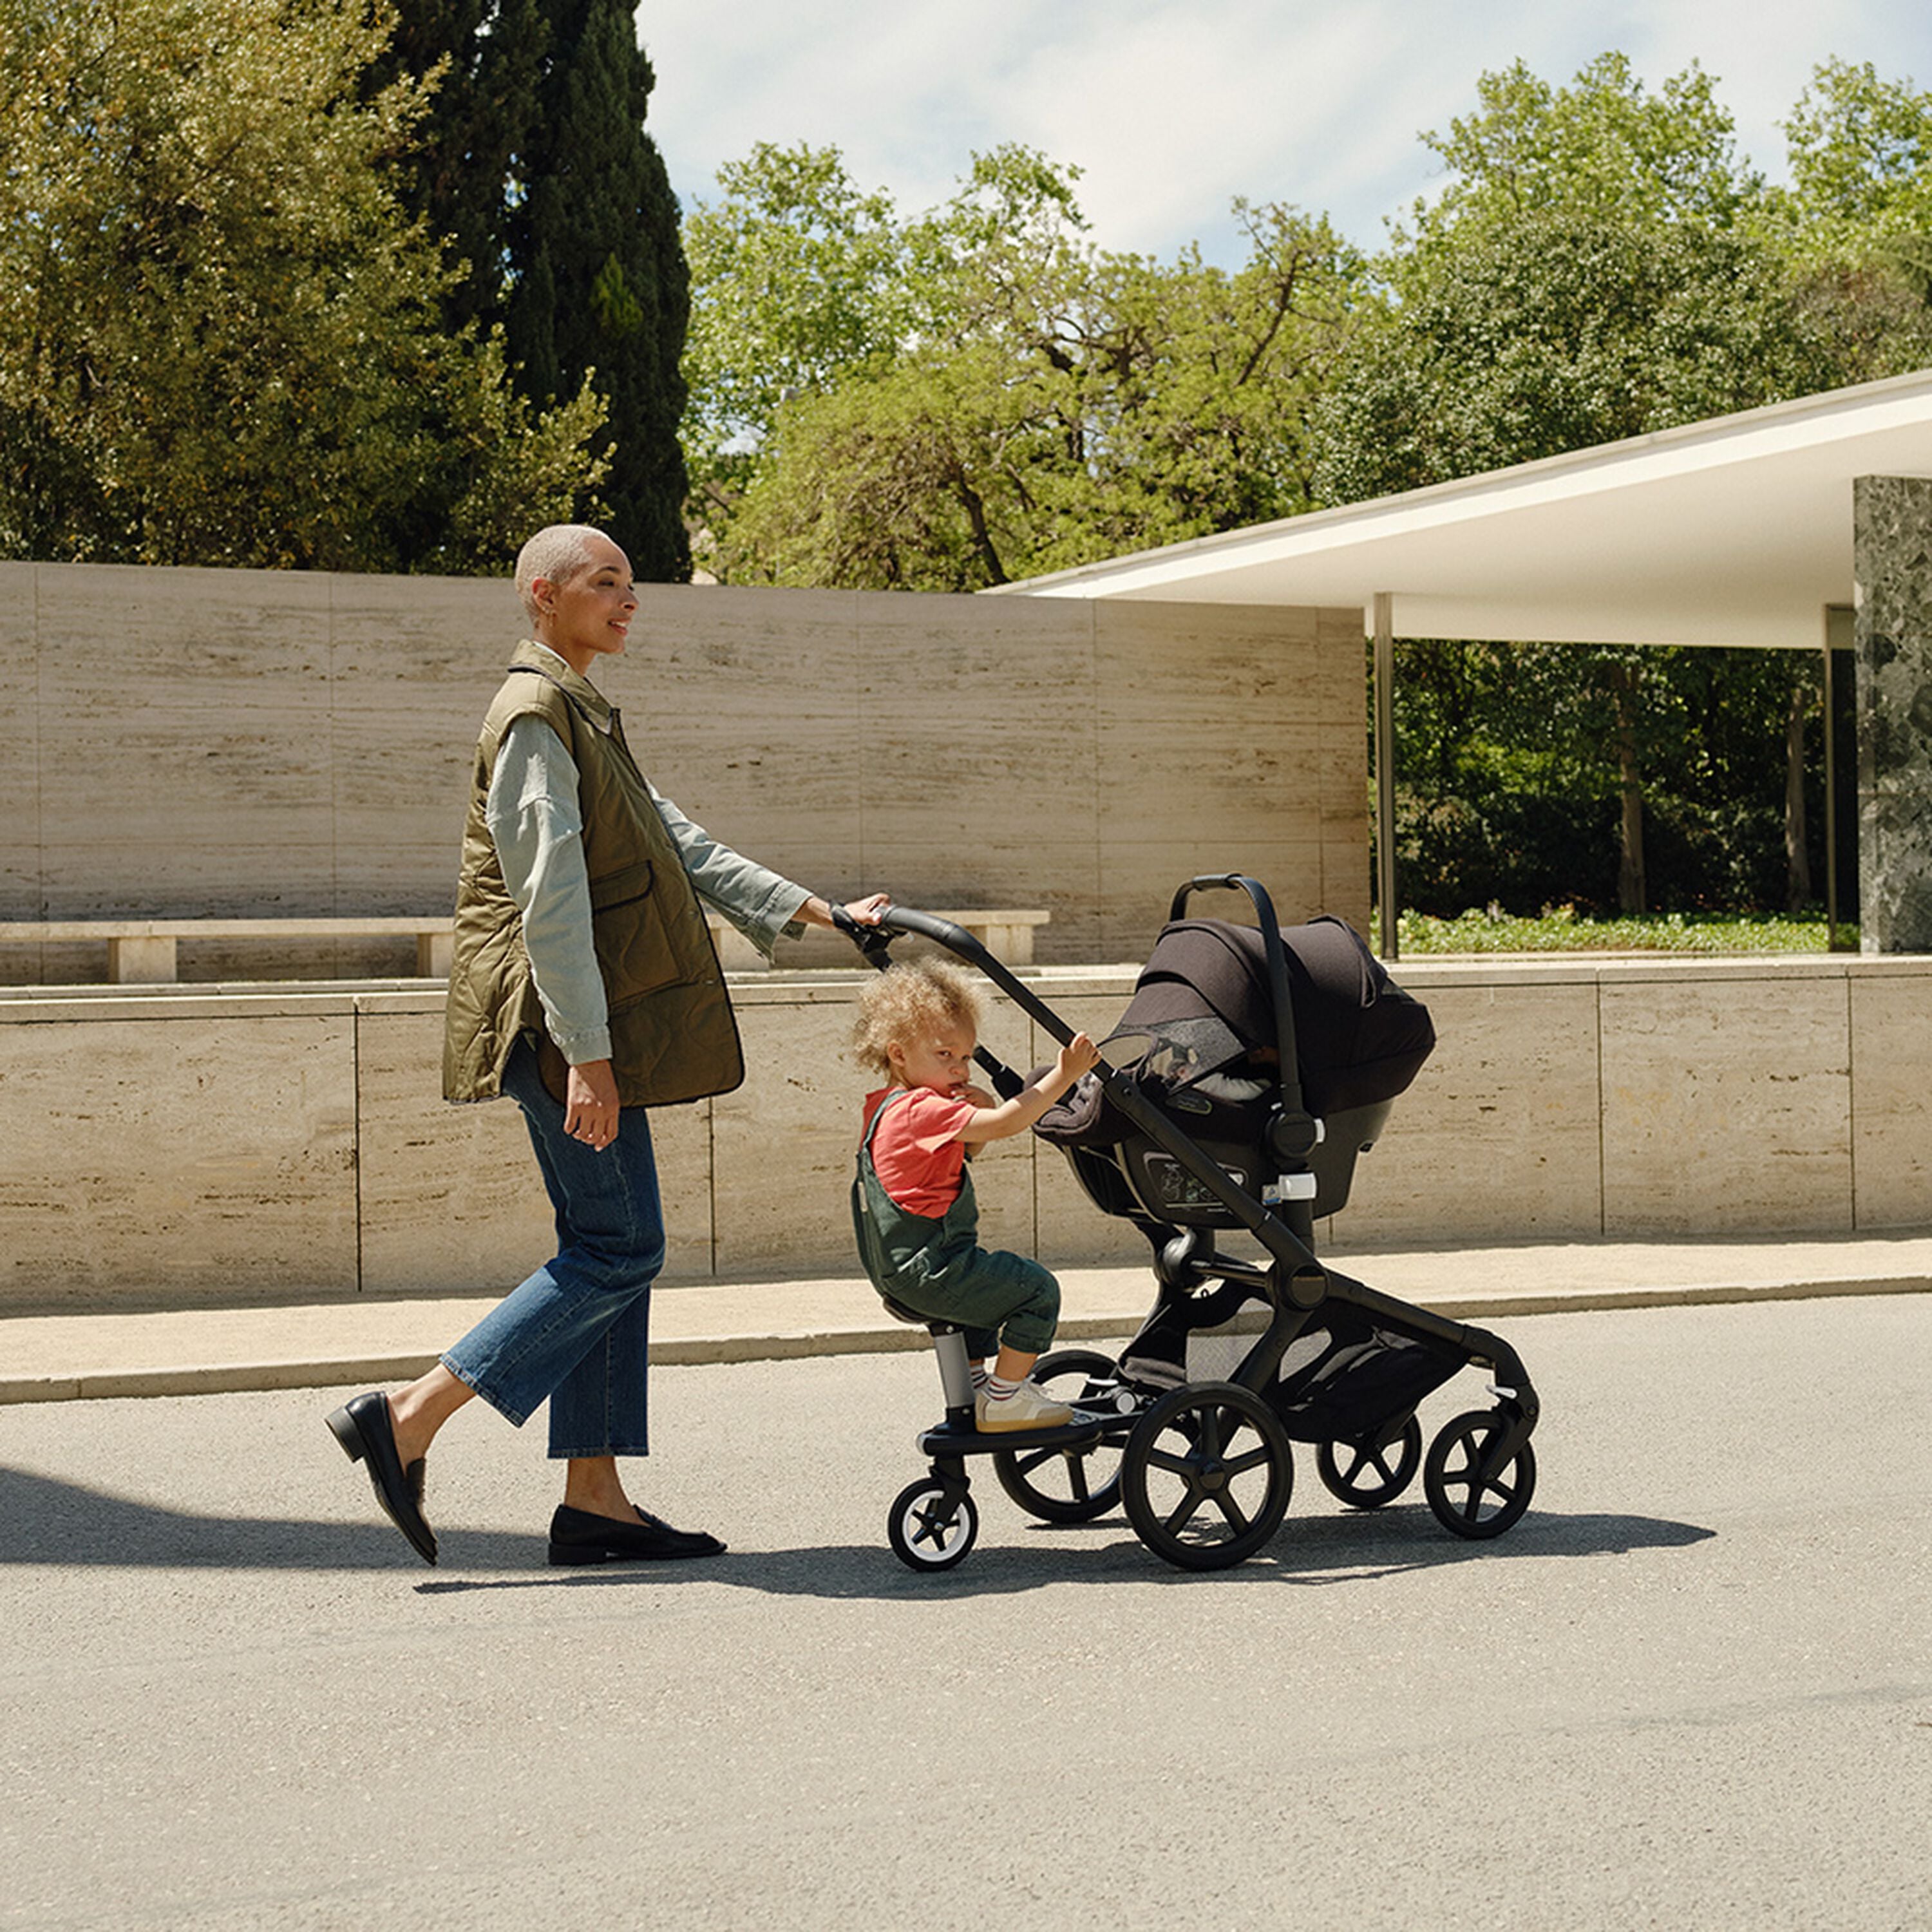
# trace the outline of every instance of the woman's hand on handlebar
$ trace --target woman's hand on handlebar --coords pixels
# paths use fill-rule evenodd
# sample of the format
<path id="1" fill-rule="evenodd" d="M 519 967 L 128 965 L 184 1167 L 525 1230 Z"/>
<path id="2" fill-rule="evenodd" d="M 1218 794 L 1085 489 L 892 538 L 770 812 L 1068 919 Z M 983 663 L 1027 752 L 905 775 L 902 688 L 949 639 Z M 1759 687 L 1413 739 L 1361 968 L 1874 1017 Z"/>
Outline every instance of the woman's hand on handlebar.
<path id="1" fill-rule="evenodd" d="M 808 898 L 799 909 L 798 916 L 809 923 L 833 927 L 842 923 L 841 915 L 860 926 L 874 926 L 892 903 L 890 894 L 880 892 L 836 908 L 815 895 Z"/>

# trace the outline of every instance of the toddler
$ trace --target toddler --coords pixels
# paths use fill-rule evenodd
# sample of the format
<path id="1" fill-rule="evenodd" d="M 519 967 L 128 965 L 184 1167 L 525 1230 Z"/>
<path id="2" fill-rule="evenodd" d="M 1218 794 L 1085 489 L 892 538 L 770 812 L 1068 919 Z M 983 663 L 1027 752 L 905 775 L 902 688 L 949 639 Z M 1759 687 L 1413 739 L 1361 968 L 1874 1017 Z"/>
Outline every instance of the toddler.
<path id="1" fill-rule="evenodd" d="M 1038 1355 L 1053 1339 L 1060 1300 L 1057 1280 L 1036 1261 L 978 1246 L 976 1207 L 964 1160 L 979 1145 L 1024 1132 L 1100 1058 L 1097 1047 L 1084 1032 L 1060 1050 L 1053 1068 L 1004 1103 L 969 1083 L 979 1017 L 975 994 L 962 972 L 941 963 L 925 961 L 893 966 L 866 986 L 854 1039 L 860 1062 L 891 1082 L 868 1096 L 852 1205 L 861 1258 L 879 1292 L 919 1314 L 962 1325 L 974 1367 L 976 1427 L 987 1432 L 1063 1425 L 1074 1414 L 1028 1378 Z"/>

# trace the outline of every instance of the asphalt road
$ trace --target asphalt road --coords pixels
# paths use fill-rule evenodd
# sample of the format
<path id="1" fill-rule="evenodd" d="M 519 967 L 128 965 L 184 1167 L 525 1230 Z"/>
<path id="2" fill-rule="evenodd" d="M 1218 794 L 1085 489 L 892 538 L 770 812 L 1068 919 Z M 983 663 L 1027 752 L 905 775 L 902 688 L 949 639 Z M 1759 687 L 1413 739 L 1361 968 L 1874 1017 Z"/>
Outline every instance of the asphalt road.
<path id="1" fill-rule="evenodd" d="M 443 1566 L 418 1564 L 324 1430 L 316 1392 L 0 1408 L 0 1928 L 1932 1928 L 1931 1296 L 1544 1317 L 1505 1324 L 1544 1396 L 1535 1506 L 1498 1542 L 1462 1544 L 1440 1530 L 1418 1493 L 1372 1516 L 1332 1502 L 1303 1454 L 1288 1522 L 1262 1556 L 1235 1572 L 1189 1576 L 1152 1558 L 1118 1515 L 1082 1528 L 1033 1526 L 986 1480 L 980 1548 L 955 1574 L 916 1577 L 885 1546 L 884 1506 L 920 1467 L 910 1438 L 938 1408 L 929 1358 L 883 1356 L 661 1371 L 646 1502 L 730 1538 L 730 1555 L 690 1568 L 550 1570 L 540 1535 L 554 1498 L 540 1440 L 472 1407 L 451 1426 L 430 1472 Z M 1480 1399 L 1469 1376 L 1424 1412 L 1436 1422 Z"/>

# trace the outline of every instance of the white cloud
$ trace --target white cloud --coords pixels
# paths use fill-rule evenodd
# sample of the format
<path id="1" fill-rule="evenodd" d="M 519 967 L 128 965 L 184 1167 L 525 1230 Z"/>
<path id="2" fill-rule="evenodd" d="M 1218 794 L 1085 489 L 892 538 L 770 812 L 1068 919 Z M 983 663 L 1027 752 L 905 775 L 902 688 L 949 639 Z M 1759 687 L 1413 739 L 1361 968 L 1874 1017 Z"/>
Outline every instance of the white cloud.
<path id="1" fill-rule="evenodd" d="M 1778 128 L 1820 61 L 1837 56 L 1932 88 L 1932 10 L 1889 0 L 1816 0 L 1774 20 L 1765 0 L 1617 0 L 1580 10 L 1523 0 L 1355 0 L 1341 8 L 1302 0 L 844 0 L 836 8 L 784 0 L 744 0 L 729 10 L 688 0 L 646 0 L 638 17 L 658 77 L 650 124 L 686 201 L 713 194 L 715 169 L 761 140 L 837 146 L 861 186 L 886 188 L 908 214 L 944 199 L 975 151 L 1016 140 L 1082 167 L 1082 200 L 1102 245 L 1166 255 L 1195 238 L 1214 258 L 1234 258 L 1230 199 L 1282 200 L 1331 213 L 1345 233 L 1369 246 L 1433 179 L 1434 158 L 1418 136 L 1473 110 L 1478 76 L 1520 57 L 1546 80 L 1564 82 L 1606 48 L 1624 51 L 1652 88 L 1696 59 L 1738 123 L 1740 148 L 1775 176 L 1784 153 Z"/>

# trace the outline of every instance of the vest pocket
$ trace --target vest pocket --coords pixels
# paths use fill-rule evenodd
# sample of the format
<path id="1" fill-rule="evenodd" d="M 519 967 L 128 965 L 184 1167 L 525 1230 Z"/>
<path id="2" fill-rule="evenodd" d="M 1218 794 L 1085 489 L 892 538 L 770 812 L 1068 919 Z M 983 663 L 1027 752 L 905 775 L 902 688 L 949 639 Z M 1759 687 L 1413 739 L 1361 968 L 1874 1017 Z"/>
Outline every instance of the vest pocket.
<path id="1" fill-rule="evenodd" d="M 611 1010 L 680 978 L 680 961 L 656 888 L 654 862 L 645 859 L 591 882 L 593 941 Z"/>

